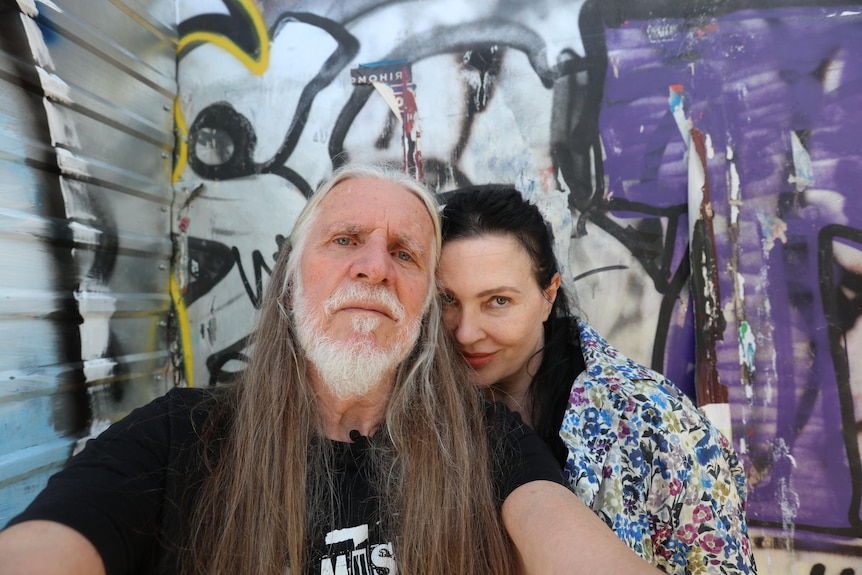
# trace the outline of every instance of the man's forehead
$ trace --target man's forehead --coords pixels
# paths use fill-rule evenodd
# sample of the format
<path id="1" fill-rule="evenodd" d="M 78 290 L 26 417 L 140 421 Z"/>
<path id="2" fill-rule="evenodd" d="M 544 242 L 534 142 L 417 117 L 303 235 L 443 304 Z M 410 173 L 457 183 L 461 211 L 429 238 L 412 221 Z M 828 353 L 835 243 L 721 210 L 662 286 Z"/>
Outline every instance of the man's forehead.
<path id="1" fill-rule="evenodd" d="M 423 201 L 412 192 L 395 183 L 386 180 L 354 179 L 337 184 L 322 201 L 319 207 L 320 211 L 317 221 L 319 229 L 324 232 L 351 231 L 357 233 L 383 227 L 393 236 L 427 245 L 433 241 L 434 231 L 433 222 Z"/>

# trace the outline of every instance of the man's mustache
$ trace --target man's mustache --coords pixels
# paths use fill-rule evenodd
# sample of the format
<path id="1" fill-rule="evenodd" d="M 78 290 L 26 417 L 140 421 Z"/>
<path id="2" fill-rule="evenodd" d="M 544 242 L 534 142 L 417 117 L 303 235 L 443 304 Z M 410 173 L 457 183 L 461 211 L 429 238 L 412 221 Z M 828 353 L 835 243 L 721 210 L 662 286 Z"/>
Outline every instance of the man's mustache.
<path id="1" fill-rule="evenodd" d="M 397 322 L 401 322 L 405 315 L 404 307 L 391 292 L 380 286 L 373 287 L 363 283 L 353 283 L 348 287 L 339 289 L 328 298 L 324 304 L 324 310 L 327 315 L 331 315 L 338 310 L 348 307 L 363 307 L 384 313 Z"/>

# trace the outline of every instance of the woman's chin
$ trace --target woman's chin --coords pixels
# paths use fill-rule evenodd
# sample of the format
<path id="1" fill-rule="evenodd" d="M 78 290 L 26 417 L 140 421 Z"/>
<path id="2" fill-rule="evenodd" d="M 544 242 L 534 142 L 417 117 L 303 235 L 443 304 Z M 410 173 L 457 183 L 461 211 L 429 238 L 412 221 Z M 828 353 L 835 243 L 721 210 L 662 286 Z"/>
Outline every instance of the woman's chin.
<path id="1" fill-rule="evenodd" d="M 483 390 L 487 390 L 491 388 L 496 382 L 492 379 L 483 375 L 480 370 L 476 370 L 474 367 L 473 374 L 472 383 L 477 387 Z"/>

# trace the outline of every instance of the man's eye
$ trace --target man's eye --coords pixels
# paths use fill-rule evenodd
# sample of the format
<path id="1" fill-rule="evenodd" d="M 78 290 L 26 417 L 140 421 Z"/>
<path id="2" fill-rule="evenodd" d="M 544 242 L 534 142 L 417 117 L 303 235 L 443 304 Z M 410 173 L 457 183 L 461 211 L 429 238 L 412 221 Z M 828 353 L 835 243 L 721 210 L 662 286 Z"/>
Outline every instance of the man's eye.
<path id="1" fill-rule="evenodd" d="M 401 260 L 407 262 L 413 261 L 413 257 L 412 256 L 409 252 L 401 250 L 400 250 L 396 252 L 396 257 Z"/>
<path id="2" fill-rule="evenodd" d="M 334 241 L 337 245 L 346 246 L 350 245 L 350 239 L 346 237 L 339 237 L 334 240 Z"/>

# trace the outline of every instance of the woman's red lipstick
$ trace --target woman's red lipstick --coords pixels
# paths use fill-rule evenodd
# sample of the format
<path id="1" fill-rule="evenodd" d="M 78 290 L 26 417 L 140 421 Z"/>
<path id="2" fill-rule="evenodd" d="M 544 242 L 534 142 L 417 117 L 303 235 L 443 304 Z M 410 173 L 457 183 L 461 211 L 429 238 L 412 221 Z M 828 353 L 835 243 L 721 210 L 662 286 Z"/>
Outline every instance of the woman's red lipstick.
<path id="1" fill-rule="evenodd" d="M 470 353 L 462 352 L 462 355 L 465 359 L 472 367 L 476 368 L 481 367 L 489 363 L 494 357 L 495 353 Z"/>

